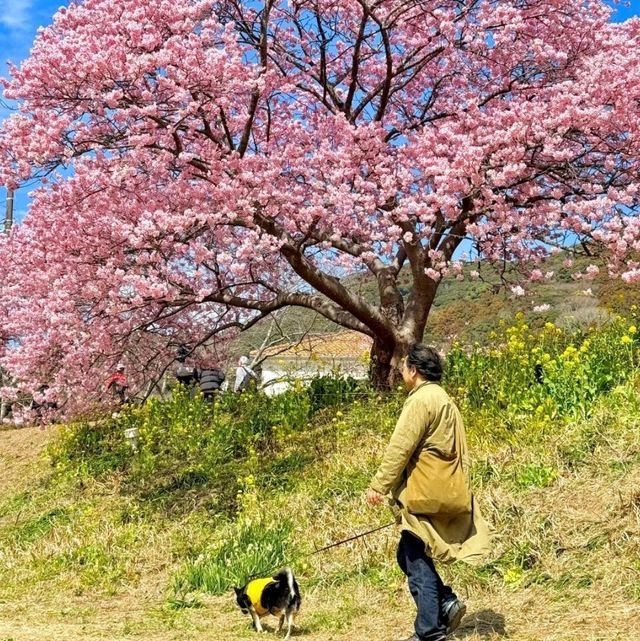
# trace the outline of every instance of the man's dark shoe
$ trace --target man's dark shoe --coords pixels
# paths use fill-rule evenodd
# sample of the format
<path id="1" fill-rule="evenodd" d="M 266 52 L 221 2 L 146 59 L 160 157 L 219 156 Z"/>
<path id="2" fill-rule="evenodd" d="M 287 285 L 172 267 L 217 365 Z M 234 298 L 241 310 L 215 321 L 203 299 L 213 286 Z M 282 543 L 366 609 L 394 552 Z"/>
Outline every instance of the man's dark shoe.
<path id="1" fill-rule="evenodd" d="M 450 634 L 458 628 L 466 612 L 466 606 L 463 602 L 456 598 L 448 601 L 442 606 L 442 611 L 444 622 L 447 626 L 446 633 Z"/>
<path id="2" fill-rule="evenodd" d="M 413 635 L 405 639 L 397 640 L 398 641 L 422 641 L 422 640 L 418 635 L 414 633 Z M 443 636 L 433 641 L 446 641 L 446 638 L 447 637 Z"/>

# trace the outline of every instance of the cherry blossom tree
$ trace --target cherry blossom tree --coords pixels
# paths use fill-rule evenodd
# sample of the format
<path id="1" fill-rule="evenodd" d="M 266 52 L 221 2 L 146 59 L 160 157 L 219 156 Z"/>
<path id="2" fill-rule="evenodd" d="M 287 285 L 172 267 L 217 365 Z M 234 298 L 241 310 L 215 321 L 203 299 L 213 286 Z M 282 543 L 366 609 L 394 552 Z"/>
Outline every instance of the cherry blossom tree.
<path id="1" fill-rule="evenodd" d="M 387 385 L 409 344 L 421 339 L 440 282 L 462 274 L 459 254 L 466 246 L 483 265 L 524 265 L 523 278 L 540 279 L 545 256 L 568 243 L 603 248 L 611 276 L 639 281 L 640 20 L 611 24 L 609 8 L 599 0 L 131 0 L 85 0 L 58 11 L 51 26 L 39 32 L 29 58 L 4 81 L 4 94 L 20 106 L 0 131 L 0 183 L 14 188 L 39 178 L 27 219 L 0 245 L 0 318 L 5 347 L 0 364 L 33 390 L 46 378 L 52 396 L 64 392 L 77 405 L 98 395 L 107 370 L 125 356 L 135 386 L 160 375 L 172 360 L 176 344 L 209 345 L 289 305 L 308 308 L 342 326 L 372 336 L 372 374 L 375 385 Z M 368 274 L 377 283 L 377 301 L 366 300 L 354 286 L 352 274 Z M 401 272 L 411 277 L 411 291 L 403 297 L 398 285 Z"/>

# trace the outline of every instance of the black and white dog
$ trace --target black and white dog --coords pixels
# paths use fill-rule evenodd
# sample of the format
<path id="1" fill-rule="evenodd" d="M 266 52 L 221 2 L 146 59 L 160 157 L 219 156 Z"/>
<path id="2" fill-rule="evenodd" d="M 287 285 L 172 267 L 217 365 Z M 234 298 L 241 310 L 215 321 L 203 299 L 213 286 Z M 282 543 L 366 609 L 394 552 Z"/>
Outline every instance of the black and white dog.
<path id="1" fill-rule="evenodd" d="M 295 617 L 301 605 L 301 599 L 298 585 L 290 568 L 285 567 L 272 577 L 252 580 L 241 588 L 234 587 L 237 603 L 243 613 L 251 615 L 256 632 L 263 632 L 260 618 L 269 614 L 280 617 L 278 632 L 282 630 L 283 625 L 286 619 L 288 629 L 285 637 L 285 641 L 290 637 Z"/>

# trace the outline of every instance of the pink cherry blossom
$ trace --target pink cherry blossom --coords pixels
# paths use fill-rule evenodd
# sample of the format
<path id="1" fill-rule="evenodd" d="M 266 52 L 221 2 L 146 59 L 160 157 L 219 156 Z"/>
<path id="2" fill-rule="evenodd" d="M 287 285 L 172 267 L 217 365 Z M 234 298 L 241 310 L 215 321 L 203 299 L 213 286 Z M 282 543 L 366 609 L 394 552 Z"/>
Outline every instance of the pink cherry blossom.
<path id="1" fill-rule="evenodd" d="M 592 264 L 587 267 L 585 271 L 585 277 L 591 280 L 597 276 L 599 272 L 600 271 L 598 266 Z"/>
<path id="2" fill-rule="evenodd" d="M 421 339 L 438 286 L 448 277 L 461 277 L 457 252 L 473 247 L 473 257 L 488 267 L 523 264 L 539 280 L 545 257 L 567 243 L 594 243 L 609 252 L 609 273 L 630 282 L 640 281 L 640 266 L 632 261 L 640 249 L 640 19 L 611 24 L 609 8 L 600 0 L 473 1 L 272 0 L 248 3 L 237 0 L 86 0 L 58 10 L 52 25 L 39 31 L 29 57 L 3 81 L 4 95 L 19 107 L 0 129 L 0 184 L 14 188 L 44 176 L 48 180 L 35 190 L 26 221 L 0 242 L 0 364 L 29 392 L 46 383 L 67 414 L 104 402 L 104 382 L 116 362 L 124 361 L 132 390 L 142 394 L 170 368 L 177 344 L 190 344 L 194 359 L 221 359 L 226 341 L 267 315 L 290 305 L 308 308 L 341 325 L 373 337 L 374 382 L 382 384 L 410 342 Z M 377 300 L 371 303 L 346 275 L 367 273 L 377 285 Z M 412 287 L 399 287 L 406 274 Z"/>

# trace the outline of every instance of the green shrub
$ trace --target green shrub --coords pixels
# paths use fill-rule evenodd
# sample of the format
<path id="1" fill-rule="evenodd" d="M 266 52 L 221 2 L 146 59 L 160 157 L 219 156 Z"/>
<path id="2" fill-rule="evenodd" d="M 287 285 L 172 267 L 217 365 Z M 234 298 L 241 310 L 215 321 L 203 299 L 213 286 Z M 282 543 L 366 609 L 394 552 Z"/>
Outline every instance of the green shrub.
<path id="1" fill-rule="evenodd" d="M 333 374 L 314 378 L 309 385 L 308 390 L 311 407 L 311 413 L 316 413 L 317 411 L 326 407 L 332 407 L 351 402 L 356 398 L 364 398 L 370 395 L 370 388 L 366 381 L 359 381 L 350 376 L 342 377 L 337 373 Z"/>
<path id="2" fill-rule="evenodd" d="M 558 417 L 588 417 L 597 398 L 633 377 L 640 361 L 640 346 L 637 310 L 633 310 L 629 319 L 618 317 L 605 327 L 569 332 L 548 322 L 540 330 L 532 330 L 525 321 L 523 314 L 517 314 L 515 323 L 509 327 L 501 321 L 500 330 L 490 335 L 491 346 L 453 344 L 447 358 L 444 383 L 470 412 L 484 411 L 497 415 L 521 413 L 550 421 Z"/>
<path id="3" fill-rule="evenodd" d="M 78 422 L 61 429 L 59 437 L 48 450 L 54 465 L 78 476 L 88 476 L 97 477 L 105 473 L 121 470 L 125 468 L 130 458 L 130 447 L 126 442 L 124 435 L 111 418 L 104 418 L 99 420 L 91 421 L 87 420 Z"/>
<path id="4" fill-rule="evenodd" d="M 213 550 L 187 562 L 182 570 L 173 579 L 173 590 L 176 595 L 184 595 L 196 590 L 218 595 L 225 593 L 233 586 L 242 586 L 252 578 L 271 576 L 281 567 L 287 564 L 288 553 L 292 550 L 288 540 L 294 525 L 289 520 L 282 520 L 276 523 L 266 523 L 260 520 L 256 521 L 245 520 L 235 528 L 228 531 L 227 540 Z"/>

